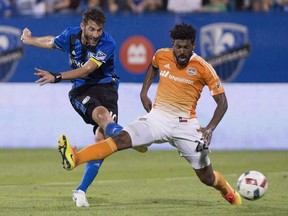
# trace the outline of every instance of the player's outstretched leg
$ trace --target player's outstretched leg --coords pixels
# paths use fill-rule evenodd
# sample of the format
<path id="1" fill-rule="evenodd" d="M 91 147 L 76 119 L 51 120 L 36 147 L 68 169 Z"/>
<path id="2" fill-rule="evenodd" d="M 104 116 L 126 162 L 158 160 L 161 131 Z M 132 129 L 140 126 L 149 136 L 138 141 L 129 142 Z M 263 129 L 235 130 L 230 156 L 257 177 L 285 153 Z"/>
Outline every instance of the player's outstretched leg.
<path id="1" fill-rule="evenodd" d="M 241 197 L 238 192 L 233 189 L 220 173 L 216 171 L 214 171 L 215 179 L 213 186 L 215 189 L 219 190 L 221 194 L 230 204 L 235 205 L 241 205 L 242 202 Z"/>
<path id="2" fill-rule="evenodd" d="M 61 135 L 58 141 L 58 148 L 62 158 L 62 162 L 63 168 L 67 170 L 68 171 L 73 170 L 75 167 L 76 157 L 75 159 L 76 153 L 75 155 L 76 147 L 72 148 L 66 136 L 64 134 L 62 135 Z"/>
<path id="3" fill-rule="evenodd" d="M 123 128 L 123 127 L 118 124 L 114 122 L 111 122 L 107 124 L 105 130 L 105 134 L 111 137 L 119 133 Z M 148 148 L 147 146 L 134 146 L 133 149 L 141 153 L 143 153 L 147 152 Z"/>
<path id="4" fill-rule="evenodd" d="M 238 192 L 233 189 L 227 181 L 226 181 L 228 193 L 225 196 L 221 191 L 221 194 L 230 204 L 235 205 L 241 205 L 242 202 L 241 197 Z"/>

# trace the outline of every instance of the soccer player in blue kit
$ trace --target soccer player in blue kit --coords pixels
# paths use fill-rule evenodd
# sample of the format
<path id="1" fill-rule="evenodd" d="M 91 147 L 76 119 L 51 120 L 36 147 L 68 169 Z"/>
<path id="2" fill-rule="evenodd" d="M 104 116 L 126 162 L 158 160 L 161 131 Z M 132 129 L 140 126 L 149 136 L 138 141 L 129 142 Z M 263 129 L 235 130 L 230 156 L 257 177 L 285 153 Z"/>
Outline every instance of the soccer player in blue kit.
<path id="1" fill-rule="evenodd" d="M 75 110 L 83 119 L 88 124 L 94 125 L 93 131 L 95 135 L 95 141 L 100 141 L 109 136 L 113 136 L 123 128 L 117 124 L 118 108 L 117 102 L 118 100 L 118 91 L 119 79 L 115 72 L 114 63 L 115 53 L 115 42 L 109 33 L 104 31 L 103 28 L 106 21 L 106 17 L 102 11 L 98 9 L 91 9 L 84 12 L 82 16 L 82 21 L 79 27 L 71 27 L 66 29 L 59 36 L 48 36 L 34 37 L 28 28 L 24 28 L 21 38 L 24 44 L 35 46 L 40 48 L 53 49 L 57 49 L 68 53 L 72 70 L 64 72 L 51 72 L 36 68 L 35 75 L 40 78 L 35 82 L 40 84 L 41 86 L 50 83 L 57 83 L 63 80 L 70 80 L 73 84 L 72 88 L 69 93 L 69 98 L 72 105 Z M 72 198 L 76 202 L 76 207 L 89 206 L 86 196 L 86 191 L 95 178 L 101 165 L 104 160 L 96 160 L 87 163 L 85 171 L 81 182 L 74 192 Z"/>

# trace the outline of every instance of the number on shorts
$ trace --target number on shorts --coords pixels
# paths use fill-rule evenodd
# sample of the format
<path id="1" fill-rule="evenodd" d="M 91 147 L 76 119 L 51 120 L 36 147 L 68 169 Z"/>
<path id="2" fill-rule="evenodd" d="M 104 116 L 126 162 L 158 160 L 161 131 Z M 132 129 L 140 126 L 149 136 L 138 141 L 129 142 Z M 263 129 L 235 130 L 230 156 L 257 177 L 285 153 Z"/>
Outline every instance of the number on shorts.
<path id="1" fill-rule="evenodd" d="M 112 118 L 114 122 L 117 122 L 117 115 L 115 114 L 111 111 L 109 113 Z"/>
<path id="2" fill-rule="evenodd" d="M 196 148 L 196 152 L 200 152 L 204 150 L 208 150 L 209 148 L 209 146 L 208 145 L 204 143 L 199 141 L 194 141 L 197 143 L 198 143 Z"/>

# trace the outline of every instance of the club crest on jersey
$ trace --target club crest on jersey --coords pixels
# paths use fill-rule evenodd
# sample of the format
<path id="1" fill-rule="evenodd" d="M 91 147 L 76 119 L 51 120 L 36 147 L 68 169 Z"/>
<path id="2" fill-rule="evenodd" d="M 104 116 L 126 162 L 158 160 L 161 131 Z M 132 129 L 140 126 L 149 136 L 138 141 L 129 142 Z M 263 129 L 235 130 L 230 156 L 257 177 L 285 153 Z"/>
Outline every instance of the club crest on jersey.
<path id="1" fill-rule="evenodd" d="M 99 50 L 96 54 L 96 56 L 94 58 L 100 61 L 104 61 L 106 57 L 106 54 Z"/>
<path id="2" fill-rule="evenodd" d="M 246 26 L 241 25 L 233 23 L 217 23 L 209 25 L 203 26 L 200 30 L 200 45 L 201 55 L 214 67 L 217 72 L 218 76 L 224 81 L 228 82 L 232 81 L 236 78 L 243 66 L 245 59 L 249 54 L 250 50 L 250 46 L 248 36 L 248 31 Z"/>
<path id="3" fill-rule="evenodd" d="M 195 68 L 188 68 L 186 71 L 186 73 L 190 76 L 196 75 L 196 71 L 197 72 Z"/>
<path id="4" fill-rule="evenodd" d="M 6 26 L 0 25 L 0 81 L 7 81 L 12 76 L 16 69 L 16 68 L 20 58 L 21 59 L 23 55 L 23 45 L 20 39 L 21 34 L 21 30 L 10 26 Z"/>

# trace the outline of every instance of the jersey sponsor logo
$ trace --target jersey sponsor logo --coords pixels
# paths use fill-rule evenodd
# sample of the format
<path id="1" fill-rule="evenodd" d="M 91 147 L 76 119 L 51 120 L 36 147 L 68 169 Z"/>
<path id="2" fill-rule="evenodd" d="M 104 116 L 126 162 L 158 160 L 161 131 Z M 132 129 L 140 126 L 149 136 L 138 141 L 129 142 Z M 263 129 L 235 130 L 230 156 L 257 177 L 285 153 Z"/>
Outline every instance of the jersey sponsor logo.
<path id="1" fill-rule="evenodd" d="M 4 26 L 0 25 L 0 81 L 8 81 L 15 71 L 19 61 L 23 56 L 23 45 L 20 39 L 21 34 L 21 30 L 10 26 Z"/>
<path id="2" fill-rule="evenodd" d="M 153 56 L 154 52 L 154 48 L 151 42 L 146 38 L 142 36 L 133 36 L 129 38 L 122 44 L 119 54 L 120 61 L 123 67 L 129 72 L 133 74 L 138 74 L 145 73 L 145 72 L 149 65 Z"/>
<path id="3" fill-rule="evenodd" d="M 172 75 L 171 75 L 169 71 L 160 71 L 160 76 L 167 78 L 169 78 L 171 80 L 178 82 L 185 83 L 191 85 L 193 84 L 193 81 L 185 78 L 179 77 Z"/>
<path id="4" fill-rule="evenodd" d="M 94 54 L 90 52 L 88 53 L 88 57 L 91 58 L 92 57 L 99 61 L 101 61 L 101 62 L 105 60 L 106 56 L 106 54 L 99 50 L 96 54 L 96 57 Z"/>
<path id="5" fill-rule="evenodd" d="M 241 25 L 234 23 L 214 23 L 216 24 L 207 25 L 201 28 L 200 33 L 200 46 L 201 54 L 216 70 L 219 77 L 224 81 L 229 82 L 234 80 L 237 76 L 241 70 L 244 63 L 245 59 L 249 54 L 250 50 L 250 46 L 248 36 L 248 31 L 246 26 Z"/>
<path id="6" fill-rule="evenodd" d="M 79 62 L 75 59 L 70 57 L 71 64 L 73 68 L 78 68 L 82 67 L 85 63 L 83 62 Z"/>

